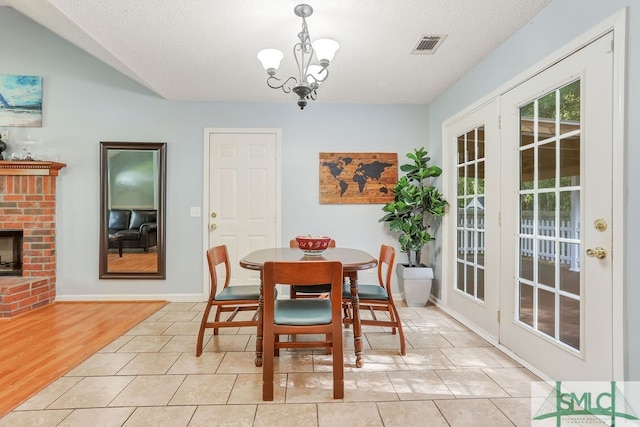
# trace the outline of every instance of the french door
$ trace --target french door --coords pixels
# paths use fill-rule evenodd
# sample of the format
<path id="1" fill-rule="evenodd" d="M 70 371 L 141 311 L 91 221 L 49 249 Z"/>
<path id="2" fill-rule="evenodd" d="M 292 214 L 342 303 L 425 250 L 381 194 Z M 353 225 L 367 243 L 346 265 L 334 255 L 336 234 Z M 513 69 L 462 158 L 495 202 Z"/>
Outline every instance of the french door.
<path id="1" fill-rule="evenodd" d="M 555 380 L 608 380 L 613 376 L 612 340 L 612 170 L 612 89 L 613 76 L 612 33 L 609 33 L 506 93 L 500 97 L 502 155 L 501 294 L 500 343 Z"/>
<path id="2" fill-rule="evenodd" d="M 500 203 L 500 146 L 497 101 L 493 100 L 444 128 L 444 137 L 450 144 L 445 165 L 455 165 L 455 178 L 448 181 L 448 194 L 455 194 L 455 201 L 449 200 L 451 206 L 444 227 L 449 233 L 448 240 L 455 243 L 455 256 L 445 261 L 445 274 L 450 284 L 445 290 L 445 304 L 457 312 L 464 313 L 466 320 L 497 340 L 499 331 L 498 315 L 499 307 L 500 277 L 499 273 L 500 251 L 499 209 Z"/>

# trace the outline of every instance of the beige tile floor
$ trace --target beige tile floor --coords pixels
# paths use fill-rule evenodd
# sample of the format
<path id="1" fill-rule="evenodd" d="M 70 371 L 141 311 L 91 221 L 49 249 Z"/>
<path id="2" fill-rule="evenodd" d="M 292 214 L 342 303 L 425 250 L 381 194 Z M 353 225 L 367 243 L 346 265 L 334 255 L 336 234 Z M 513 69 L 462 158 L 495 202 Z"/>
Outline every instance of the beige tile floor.
<path id="1" fill-rule="evenodd" d="M 276 362 L 275 400 L 267 403 L 261 400 L 261 369 L 254 366 L 255 328 L 227 328 L 214 338 L 208 330 L 202 357 L 195 358 L 195 343 L 204 304 L 172 302 L 104 348 L 1 419 L 0 427 L 65 426 L 100 427 L 105 426 L 332 426 L 531 426 L 530 383 L 540 379 L 434 306 L 423 308 L 399 307 L 407 341 L 407 356 L 400 356 L 397 336 L 381 328 L 364 328 L 365 367 L 356 369 L 351 329 L 345 329 L 345 396 L 343 400 L 332 400 L 331 358 L 320 351 L 283 350 Z"/>

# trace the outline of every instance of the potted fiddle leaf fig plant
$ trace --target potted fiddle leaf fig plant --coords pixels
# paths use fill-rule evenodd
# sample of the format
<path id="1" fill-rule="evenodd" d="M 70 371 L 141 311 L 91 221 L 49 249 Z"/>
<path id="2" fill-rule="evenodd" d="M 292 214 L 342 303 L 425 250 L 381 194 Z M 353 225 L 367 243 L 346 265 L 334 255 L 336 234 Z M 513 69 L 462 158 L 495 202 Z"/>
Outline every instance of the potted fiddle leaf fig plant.
<path id="1" fill-rule="evenodd" d="M 421 260 L 422 250 L 428 242 L 435 240 L 434 236 L 430 233 L 431 222 L 434 218 L 443 216 L 448 203 L 438 189 L 433 185 L 431 181 L 442 174 L 442 170 L 439 166 L 429 165 L 431 159 L 423 147 L 410 152 L 405 156 L 413 161 L 400 166 L 400 170 L 406 174 L 398 180 L 393 190 L 394 200 L 386 204 L 382 209 L 386 213 L 378 222 L 388 222 L 390 230 L 399 233 L 398 239 L 402 252 L 407 252 L 408 262 L 398 264 L 396 271 L 399 279 L 400 290 L 403 292 L 405 301 L 408 306 L 424 306 L 427 302 L 431 292 L 431 285 L 433 277 L 433 269 L 422 264 Z"/>

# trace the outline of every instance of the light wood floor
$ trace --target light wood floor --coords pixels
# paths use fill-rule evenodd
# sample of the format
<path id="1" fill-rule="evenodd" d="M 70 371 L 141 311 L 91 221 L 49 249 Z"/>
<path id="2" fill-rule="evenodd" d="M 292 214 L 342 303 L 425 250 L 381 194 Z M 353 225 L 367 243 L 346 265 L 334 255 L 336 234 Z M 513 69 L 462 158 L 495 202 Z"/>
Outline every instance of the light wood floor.
<path id="1" fill-rule="evenodd" d="M 133 252 L 131 253 L 125 252 L 121 258 L 117 253 L 109 253 L 108 258 L 108 272 L 158 272 L 157 252 L 149 252 Z"/>
<path id="2" fill-rule="evenodd" d="M 68 371 L 164 306 L 166 302 L 162 301 L 144 302 L 96 302 L 68 303 L 58 302 L 10 320 L 0 321 L 0 417 Z"/>

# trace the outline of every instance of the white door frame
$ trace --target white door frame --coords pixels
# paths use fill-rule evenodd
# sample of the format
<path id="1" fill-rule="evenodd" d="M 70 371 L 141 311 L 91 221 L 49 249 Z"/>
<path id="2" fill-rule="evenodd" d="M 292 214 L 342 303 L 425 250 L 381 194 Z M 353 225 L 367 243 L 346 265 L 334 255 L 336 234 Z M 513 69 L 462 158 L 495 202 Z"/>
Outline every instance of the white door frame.
<path id="1" fill-rule="evenodd" d="M 612 233 L 612 247 L 616 255 L 612 258 L 613 284 L 612 292 L 613 310 L 612 350 L 613 354 L 613 380 L 624 380 L 624 300 L 625 278 L 624 266 L 625 254 L 624 190 L 626 180 L 625 153 L 626 57 L 627 7 L 619 11 L 529 68 L 457 114 L 442 123 L 442 135 L 446 135 L 446 127 L 484 105 L 491 100 L 504 94 L 522 82 L 550 67 L 607 33 L 613 30 L 614 45 L 613 60 L 613 131 L 612 152 L 613 164 L 620 166 L 613 169 L 613 188 L 619 190 L 612 193 L 612 204 L 613 208 L 612 223 L 616 224 Z M 451 233 L 444 233 L 442 249 L 444 255 L 451 253 L 456 244 L 455 239 L 451 239 Z M 453 312 L 446 306 L 446 302 L 440 301 L 446 311 L 473 329 L 473 325 L 466 322 L 462 313 Z M 443 227 L 447 229 L 456 225 L 447 221 L 447 214 L 443 219 Z M 446 153 L 450 142 L 442 139 L 442 153 Z M 443 273 L 443 286 L 447 286 L 451 279 L 445 275 L 446 269 Z M 455 200 L 455 194 L 445 194 L 448 200 Z M 488 337 L 481 331 L 477 331 L 481 336 Z"/>
<path id="2" fill-rule="evenodd" d="M 254 134 L 267 133 L 272 133 L 276 135 L 276 157 L 277 161 L 276 172 L 276 204 L 279 214 L 276 219 L 276 239 L 279 245 L 281 242 L 281 229 L 282 225 L 281 220 L 282 217 L 281 210 L 282 183 L 281 178 L 282 173 L 281 154 L 281 129 L 277 128 L 204 128 L 203 145 L 203 178 L 202 185 L 203 189 L 202 206 L 202 255 L 208 250 L 209 234 L 209 225 L 208 210 L 210 193 L 209 189 L 210 177 L 209 158 L 210 160 L 210 134 L 215 133 L 220 134 L 227 133 L 232 134 L 237 133 Z M 204 254 L 202 260 L 203 282 L 203 299 L 206 299 L 209 294 L 210 286 L 210 282 L 208 265 Z"/>

